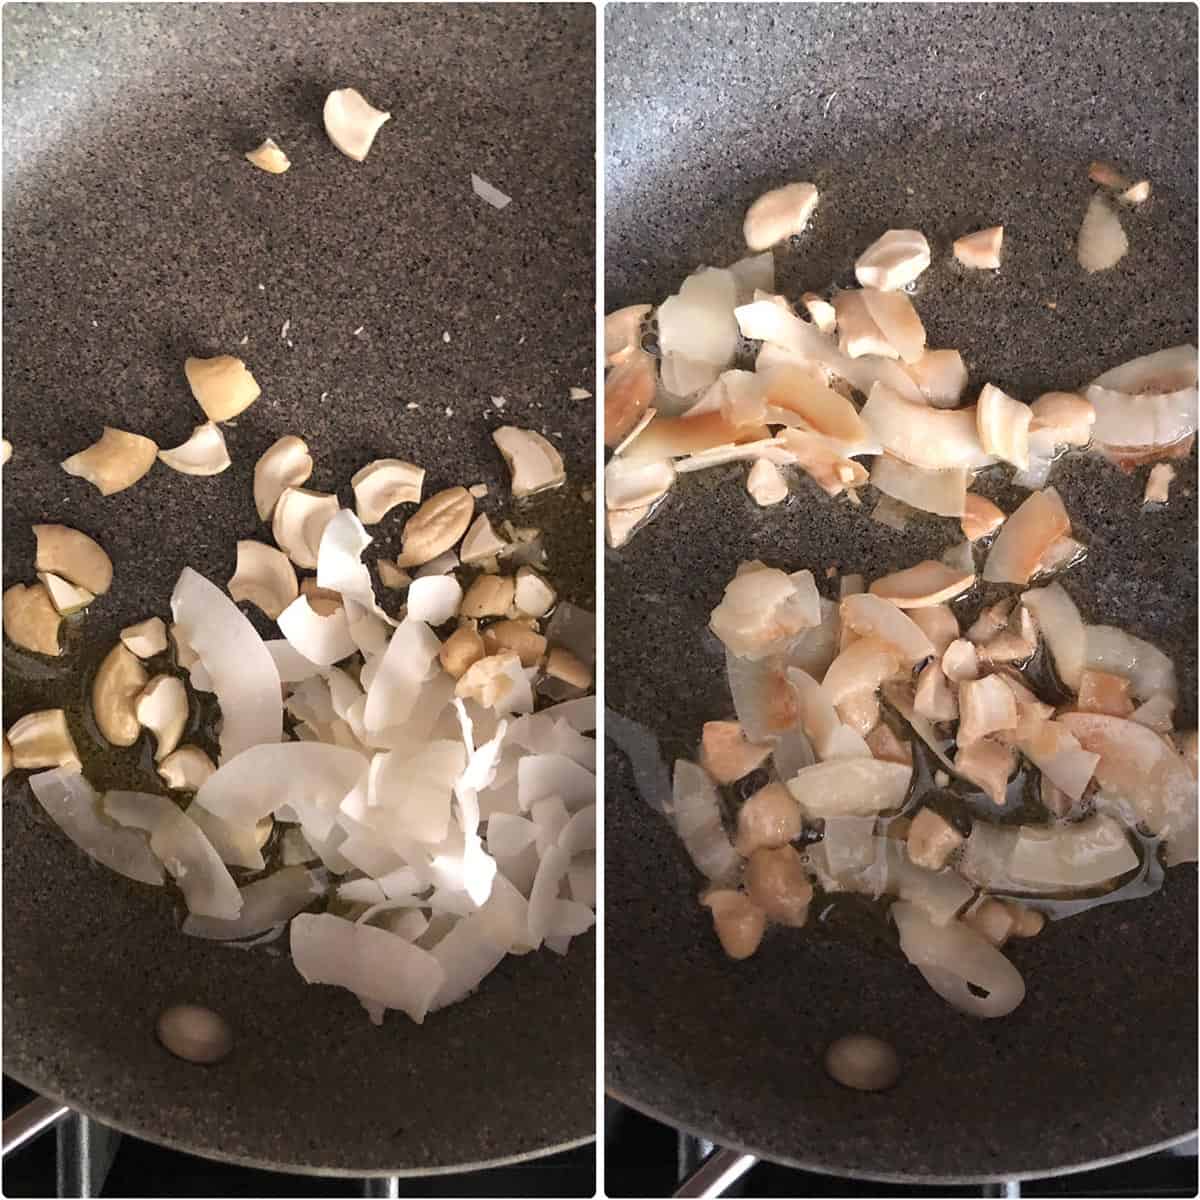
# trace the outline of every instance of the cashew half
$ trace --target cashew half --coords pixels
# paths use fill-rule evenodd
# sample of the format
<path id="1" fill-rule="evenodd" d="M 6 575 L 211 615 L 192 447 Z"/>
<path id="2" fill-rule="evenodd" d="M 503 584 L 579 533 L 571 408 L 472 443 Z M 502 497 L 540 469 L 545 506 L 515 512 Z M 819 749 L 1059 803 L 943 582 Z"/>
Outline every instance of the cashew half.
<path id="1" fill-rule="evenodd" d="M 287 435 L 280 438 L 268 448 L 258 460 L 254 472 L 253 494 L 259 517 L 264 521 L 270 521 L 280 496 L 286 488 L 302 486 L 311 476 L 314 464 L 306 443 L 299 437 Z"/>
<path id="2" fill-rule="evenodd" d="M 227 589 L 234 601 L 245 601 L 254 605 L 274 621 L 300 593 L 295 569 L 286 554 L 275 548 L 253 540 L 238 540 L 237 545 L 237 562 L 235 574 L 228 582 Z"/>
<path id="3" fill-rule="evenodd" d="M 514 497 L 521 497 L 559 486 L 565 481 L 565 470 L 562 459 L 555 447 L 539 433 L 511 426 L 503 426 L 493 431 L 493 440 L 508 464 L 512 477 L 512 493 Z"/>
<path id="4" fill-rule="evenodd" d="M 32 712 L 19 719 L 7 732 L 7 740 L 11 750 L 11 766 L 17 769 L 51 768 L 61 766 L 80 766 L 80 759 L 67 724 L 64 710 L 60 708 Z"/>
<path id="5" fill-rule="evenodd" d="M 88 448 L 61 462 L 62 469 L 70 475 L 81 478 L 95 486 L 104 497 L 131 487 L 152 468 L 159 448 L 151 439 L 105 426 L 100 439 Z"/>
<path id="6" fill-rule="evenodd" d="M 420 503 L 425 472 L 423 468 L 398 459 L 381 459 L 369 463 L 352 476 L 351 485 L 354 492 L 356 512 L 363 525 L 375 524 L 382 520 L 391 509 L 402 503 Z"/>
<path id="7" fill-rule="evenodd" d="M 557 599 L 555 591 L 538 572 L 528 565 L 523 565 L 517 570 L 515 584 L 515 606 L 523 614 L 534 617 L 544 617 L 554 605 Z"/>
<path id="8" fill-rule="evenodd" d="M 85 588 L 81 588 L 50 572 L 38 572 L 38 578 L 46 589 L 55 608 L 61 615 L 68 616 L 87 608 L 95 599 L 94 594 Z"/>
<path id="9" fill-rule="evenodd" d="M 62 618 L 55 607 L 45 586 L 41 582 L 28 586 L 17 583 L 3 592 L 3 630 L 13 643 L 32 652 L 51 657 L 61 656 L 62 652 L 59 642 L 59 631 Z"/>
<path id="10" fill-rule="evenodd" d="M 87 535 L 65 526 L 56 524 L 33 525 L 36 542 L 35 570 L 54 573 L 98 595 L 107 592 L 112 582 L 112 562 L 100 545 Z"/>
<path id="11" fill-rule="evenodd" d="M 270 138 L 266 138 L 256 149 L 245 154 L 246 159 L 259 168 L 266 172 L 274 174 L 281 174 L 287 171 L 291 164 L 287 156 L 277 144 Z"/>
<path id="12" fill-rule="evenodd" d="M 508 548 L 508 544 L 496 535 L 486 514 L 480 513 L 465 535 L 459 550 L 461 563 L 471 563 L 500 554 Z"/>
<path id="13" fill-rule="evenodd" d="M 123 747 L 133 745 L 140 733 L 141 725 L 137 713 L 137 701 L 148 681 L 148 676 L 138 657 L 119 641 L 103 660 L 94 680 L 92 690 L 93 716 L 102 735 L 110 744 Z"/>
<path id="14" fill-rule="evenodd" d="M 195 792 L 216 771 L 216 767 L 206 753 L 199 748 L 191 745 L 183 745 L 165 756 L 158 765 L 158 773 L 169 789 Z"/>
<path id="15" fill-rule="evenodd" d="M 157 457 L 167 466 L 181 473 L 200 476 L 211 476 L 225 471 L 231 464 L 224 437 L 219 427 L 212 421 L 195 426 L 186 442 L 172 449 L 160 451 Z"/>
<path id="16" fill-rule="evenodd" d="M 326 98 L 323 113 L 325 129 L 331 141 L 343 154 L 358 162 L 364 161 L 380 128 L 390 117 L 390 113 L 373 108 L 355 88 L 333 90 Z"/>
<path id="17" fill-rule="evenodd" d="M 261 389 L 243 361 L 233 356 L 223 355 L 210 358 L 187 357 L 184 366 L 185 375 L 195 399 L 210 421 L 225 421 L 235 417 L 251 405 L 261 395 Z"/>
<path id="18" fill-rule="evenodd" d="M 337 495 L 321 493 L 298 487 L 288 487 L 281 494 L 275 507 L 272 523 L 273 536 L 280 547 L 295 564 L 303 568 L 316 568 L 319 545 L 325 528 L 339 510 Z"/>
<path id="19" fill-rule="evenodd" d="M 152 617 L 139 623 L 120 630 L 120 640 L 131 652 L 141 659 L 150 658 L 167 650 L 167 635 L 166 626 L 160 617 Z"/>
<path id="20" fill-rule="evenodd" d="M 154 733 L 157 744 L 155 759 L 159 763 L 178 746 L 188 717 L 188 704 L 186 688 L 180 679 L 167 675 L 159 675 L 151 679 L 136 700 L 135 713 L 140 724 Z"/>

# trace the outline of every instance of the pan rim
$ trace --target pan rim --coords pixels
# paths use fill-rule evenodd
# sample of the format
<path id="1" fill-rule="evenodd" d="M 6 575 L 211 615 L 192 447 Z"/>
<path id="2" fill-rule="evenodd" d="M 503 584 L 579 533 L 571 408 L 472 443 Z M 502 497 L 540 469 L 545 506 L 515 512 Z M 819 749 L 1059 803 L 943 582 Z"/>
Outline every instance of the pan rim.
<path id="1" fill-rule="evenodd" d="M 126 1120 L 114 1120 L 89 1104 L 77 1104 L 54 1088 L 41 1088 L 19 1069 L 11 1068 L 6 1061 L 3 1070 L 7 1076 L 40 1096 L 66 1106 L 76 1113 L 89 1117 L 118 1132 L 172 1150 L 235 1166 L 299 1176 L 334 1178 L 394 1178 L 409 1179 L 440 1176 L 449 1176 L 524 1164 L 556 1154 L 580 1148 L 597 1140 L 593 1133 L 514 1154 L 466 1162 L 425 1167 L 369 1168 L 359 1170 L 341 1167 L 310 1167 L 241 1155 L 160 1136 Z"/>
<path id="2" fill-rule="evenodd" d="M 767 1162 L 829 1177 L 905 1185 L 938 1186 L 977 1185 L 1058 1177 L 1104 1168 L 1163 1151 L 1197 1136 L 1198 1129 L 1194 1128 L 1173 1137 L 1132 1150 L 1075 1164 L 1062 1165 L 1043 1170 L 1025 1170 L 1001 1173 L 938 1175 L 934 1174 L 919 1175 L 893 1172 L 858 1171 L 839 1164 L 819 1163 L 798 1157 L 765 1154 L 751 1146 L 736 1139 L 719 1138 L 686 1122 L 679 1122 L 648 1103 L 634 1097 L 607 1083 L 604 1091 L 607 1097 L 668 1127 L 711 1142 L 718 1147 L 753 1156 Z"/>

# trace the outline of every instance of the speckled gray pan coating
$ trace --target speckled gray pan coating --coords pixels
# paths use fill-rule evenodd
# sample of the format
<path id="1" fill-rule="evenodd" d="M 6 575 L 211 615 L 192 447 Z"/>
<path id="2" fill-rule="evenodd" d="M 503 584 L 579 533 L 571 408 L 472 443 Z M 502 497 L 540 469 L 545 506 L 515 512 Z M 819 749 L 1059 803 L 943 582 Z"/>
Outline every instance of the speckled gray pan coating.
<path id="1" fill-rule="evenodd" d="M 823 195 L 808 233 L 776 256 L 785 293 L 850 282 L 853 257 L 887 227 L 919 227 L 930 237 L 935 259 L 915 298 L 933 345 L 962 348 L 976 389 L 988 379 L 1026 399 L 1052 387 L 1074 386 L 1129 357 L 1196 337 L 1196 12 L 1192 6 L 620 5 L 607 8 L 607 307 L 664 298 L 694 266 L 739 258 L 742 213 L 760 192 L 793 179 L 815 180 Z M 979 1023 L 950 1010 L 904 962 L 875 957 L 863 947 L 773 930 L 757 957 L 738 965 L 725 961 L 695 900 L 699 884 L 674 836 L 636 799 L 622 759 L 613 753 L 607 805 L 607 1080 L 618 1097 L 710 1137 L 814 1169 L 882 1178 L 957 1178 L 1042 1173 L 1135 1152 L 1192 1130 L 1196 1121 L 1195 868 L 1171 871 L 1164 890 L 1144 904 L 1103 907 L 1011 949 L 1030 989 L 1023 1005 L 1008 1019 Z M 827 564 L 870 573 L 908 563 L 958 541 L 953 522 L 930 522 L 899 535 L 799 481 L 786 507 L 757 512 L 743 489 L 745 467 L 728 467 L 676 488 L 653 523 L 607 563 L 607 704 L 658 731 L 670 756 L 693 750 L 700 722 L 729 712 L 721 654 L 703 625 L 738 561 L 755 557 L 822 575 Z M 1063 464 L 1054 477 L 1091 553 L 1064 581 L 1090 619 L 1115 623 L 1159 643 L 1179 664 L 1182 725 L 1195 726 L 1196 480 L 1194 455 L 1182 468 L 1166 512 L 1139 511 L 1145 468 L 1130 478 L 1091 458 Z M 1115 271 L 1085 279 L 1072 246 L 1089 195 L 1088 162 L 1105 156 L 1154 181 L 1148 210 L 1121 215 L 1132 249 Z M 905 1063 L 899 1087 L 881 1096 L 840 1090 L 818 1066 L 829 1039 L 859 1029 L 891 1039 Z M 998 222 L 1007 226 L 1002 271 L 965 273 L 947 261 L 954 236 Z M 1020 490 L 988 485 L 1011 512 Z"/>
<path id="2" fill-rule="evenodd" d="M 569 597 L 593 604 L 591 506 L 580 495 L 592 482 L 593 406 L 566 400 L 569 386 L 593 388 L 594 22 L 588 6 L 24 5 L 4 10 L 4 430 L 17 449 L 4 471 L 4 582 L 33 579 L 32 521 L 57 519 L 96 535 L 115 560 L 114 589 L 87 614 L 66 661 L 34 673 L 6 652 L 5 719 L 85 692 L 80 668 L 127 623 L 167 609 L 172 583 L 186 563 L 222 583 L 233 573 L 235 538 L 267 536 L 249 498 L 254 460 L 281 433 L 303 434 L 318 464 L 309 485 L 349 498 L 349 475 L 373 457 L 395 455 L 427 466 L 427 489 L 488 482 L 487 512 L 505 514 L 508 473 L 488 434 L 504 420 L 545 431 L 564 450 L 569 485 L 520 514 L 547 527 L 549 553 Z M 399 1015 L 375 1029 L 351 995 L 302 983 L 282 948 L 249 954 L 181 937 L 167 896 L 90 868 L 12 776 L 4 786 L 4 1068 L 25 1083 L 139 1135 L 203 1153 L 280 1169 L 354 1173 L 450 1169 L 542 1152 L 593 1133 L 593 941 L 583 938 L 566 959 L 546 953 L 508 960 L 473 999 L 414 1026 Z M 264 388 L 262 398 L 226 430 L 234 466 L 211 480 L 179 475 L 159 465 L 136 487 L 106 500 L 56 466 L 111 424 L 178 445 L 202 417 L 181 375 L 184 356 L 224 352 L 244 356 Z M 152 1039 L 157 1012 L 175 1001 L 206 1003 L 227 1016 L 238 1040 L 227 1063 L 204 1069 L 173 1060 Z M 320 111 L 328 90 L 349 84 L 392 113 L 364 165 L 345 159 L 325 138 Z M 292 158 L 291 172 L 277 178 L 254 169 L 240 155 L 270 134 Z M 471 194 L 473 170 L 514 197 L 498 212 Z M 98 782 L 154 780 L 151 771 L 94 760 Z M 401 512 L 374 529 L 380 551 L 398 551 Z M 96 742 L 77 729 L 91 761 Z"/>

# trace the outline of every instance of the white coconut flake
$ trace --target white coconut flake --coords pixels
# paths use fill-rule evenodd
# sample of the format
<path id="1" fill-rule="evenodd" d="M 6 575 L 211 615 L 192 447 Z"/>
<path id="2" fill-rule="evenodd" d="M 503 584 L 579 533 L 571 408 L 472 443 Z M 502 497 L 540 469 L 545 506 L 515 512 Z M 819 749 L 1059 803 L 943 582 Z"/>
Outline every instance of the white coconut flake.
<path id="1" fill-rule="evenodd" d="M 209 940 L 228 941 L 256 936 L 287 922 L 325 892 L 326 880 L 322 873 L 309 870 L 302 866 L 286 866 L 267 877 L 241 887 L 242 909 L 234 920 L 192 915 L 185 919 L 181 930 L 187 935 Z"/>
<path id="2" fill-rule="evenodd" d="M 477 174 L 471 173 L 471 183 L 474 193 L 481 199 L 498 210 L 503 210 L 511 201 L 511 197 L 507 195 Z"/>

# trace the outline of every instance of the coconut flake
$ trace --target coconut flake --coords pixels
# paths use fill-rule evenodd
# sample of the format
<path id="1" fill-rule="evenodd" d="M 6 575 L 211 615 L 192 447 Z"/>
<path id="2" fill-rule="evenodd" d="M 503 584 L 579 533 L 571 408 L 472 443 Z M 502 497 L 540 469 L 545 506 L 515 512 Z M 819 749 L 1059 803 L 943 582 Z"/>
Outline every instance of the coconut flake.
<path id="1" fill-rule="evenodd" d="M 486 203 L 500 211 L 512 201 L 510 197 L 477 174 L 471 173 L 471 183 L 473 192 Z"/>
<path id="2" fill-rule="evenodd" d="M 1080 265 L 1090 274 L 1113 267 L 1128 251 L 1129 243 L 1116 213 L 1100 194 L 1093 196 L 1086 211 L 1077 239 L 1077 255 Z"/>

